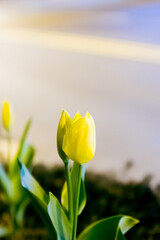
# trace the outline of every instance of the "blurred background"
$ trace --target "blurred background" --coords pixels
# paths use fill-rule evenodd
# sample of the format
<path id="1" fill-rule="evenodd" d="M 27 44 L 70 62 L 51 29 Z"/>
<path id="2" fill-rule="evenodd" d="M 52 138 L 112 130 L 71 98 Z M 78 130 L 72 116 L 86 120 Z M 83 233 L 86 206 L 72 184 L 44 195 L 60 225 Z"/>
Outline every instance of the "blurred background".
<path id="1" fill-rule="evenodd" d="M 26 122 L 29 118 L 33 118 L 33 123 L 30 133 L 30 139 L 36 148 L 36 163 L 40 162 L 48 165 L 61 164 L 56 149 L 56 132 L 62 109 L 66 109 L 72 116 L 78 111 L 83 115 L 88 111 L 92 114 L 95 120 L 97 131 L 97 146 L 95 158 L 88 164 L 87 168 L 92 171 L 118 177 L 122 181 L 143 179 L 148 174 L 153 176 L 152 183 L 156 184 L 160 179 L 160 56 L 160 1 L 137 0 L 84 0 L 78 1 L 64 0 L 0 0 L 0 102 L 2 106 L 3 99 L 9 99 L 13 104 L 15 111 L 15 125 L 12 133 L 14 140 L 12 145 L 14 150 Z M 0 152 L 2 156 L 6 144 L 4 140 L 4 133 L 1 127 L 0 146 Z"/>

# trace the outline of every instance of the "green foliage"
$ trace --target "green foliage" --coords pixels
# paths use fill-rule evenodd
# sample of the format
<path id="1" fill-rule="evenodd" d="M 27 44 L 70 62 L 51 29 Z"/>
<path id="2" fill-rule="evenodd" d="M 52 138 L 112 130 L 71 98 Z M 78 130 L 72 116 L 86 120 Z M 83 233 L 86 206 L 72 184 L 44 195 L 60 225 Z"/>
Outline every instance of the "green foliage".
<path id="1" fill-rule="evenodd" d="M 18 228 L 22 227 L 23 223 L 24 214 L 26 207 L 28 204 L 29 200 L 28 196 L 25 191 L 21 184 L 21 183 L 19 170 L 17 158 L 21 158 L 21 162 L 23 162 L 26 166 L 30 167 L 34 156 L 35 152 L 34 148 L 30 145 L 28 144 L 26 139 L 31 123 L 30 119 L 26 125 L 20 141 L 18 149 L 14 159 L 10 159 L 10 161 L 8 164 L 8 171 L 4 170 L 4 169 L 0 163 L 0 182 L 3 188 L 3 193 L 5 202 L 8 203 L 10 210 L 11 217 L 10 220 L 10 225 L 8 226 L 1 226 L 0 230 L 1 234 L 2 235 L 6 235 L 10 234 L 17 228 Z"/>
<path id="2" fill-rule="evenodd" d="M 131 228 L 136 224 L 139 222 L 139 221 L 131 217 L 127 216 L 120 215 L 118 216 L 111 217 L 98 221 L 91 225 L 83 231 L 80 235 L 77 240 L 92 240 L 100 239 L 115 240 L 119 240 L 124 239 L 126 238 L 122 235 L 124 234 Z"/>
<path id="3" fill-rule="evenodd" d="M 23 186 L 27 191 L 36 207 L 36 209 L 42 218 L 50 234 L 51 239 L 55 239 L 64 240 L 62 239 L 70 240 L 71 238 L 71 226 L 63 210 L 63 209 L 55 196 L 51 193 L 50 192 L 49 197 L 39 184 L 31 175 L 25 166 L 21 163 L 18 164 L 20 165 L 21 181 Z"/>
<path id="4" fill-rule="evenodd" d="M 1 164 L 0 165 L 0 181 L 3 188 L 5 192 L 5 198 L 9 199 L 8 200 L 13 198 L 13 189 L 12 182 L 8 175 Z"/>
<path id="5" fill-rule="evenodd" d="M 49 197 L 47 194 L 36 180 L 32 176 L 29 172 L 25 165 L 20 162 L 19 161 L 21 180 L 22 186 L 25 188 L 30 197 L 35 208 L 42 219 L 45 225 L 46 226 L 51 237 L 51 239 L 57 239 L 55 229 L 53 228 L 51 220 L 48 214 L 48 209 Z"/>
<path id="6" fill-rule="evenodd" d="M 68 219 L 59 202 L 55 196 L 50 192 L 49 194 L 50 200 L 48 206 L 48 213 L 50 217 L 54 227 L 56 231 L 58 240 L 71 240 L 72 234 L 71 224 L 69 223 Z"/>
<path id="7" fill-rule="evenodd" d="M 36 209 L 40 215 L 49 231 L 51 239 L 66 240 L 72 240 L 72 226 L 68 219 L 66 214 L 63 209 L 56 197 L 51 193 L 49 193 L 49 197 L 46 193 L 36 180 L 32 176 L 26 167 L 21 163 L 19 163 L 20 166 L 21 180 L 23 187 L 26 189 L 32 200 Z M 91 225 L 84 230 L 76 240 L 92 240 L 97 239 L 118 240 L 125 240 L 124 234 L 132 227 L 139 222 L 139 221 L 131 217 L 123 215 L 120 215 L 108 218 L 99 221 Z M 78 164 L 74 163 L 71 173 L 72 177 L 72 183 L 73 191 L 77 190 L 76 189 L 76 178 L 78 171 Z M 81 181 L 84 180 L 84 172 L 82 170 Z M 75 204 L 73 202 L 73 211 Z"/>
<path id="8" fill-rule="evenodd" d="M 19 176 L 19 170 L 18 163 L 17 159 L 21 159 L 20 161 L 26 165 L 28 167 L 30 167 L 32 163 L 33 158 L 35 153 L 33 146 L 29 145 L 26 139 L 31 125 L 31 120 L 29 120 L 26 124 L 26 125 L 22 134 L 19 144 L 17 152 L 15 155 L 14 159 L 12 159 L 9 163 L 9 175 L 11 178 L 17 175 L 17 172 Z"/>
<path id="9" fill-rule="evenodd" d="M 45 191 L 43 189 L 39 184 L 31 175 L 28 170 L 25 166 L 26 165 L 22 164 L 19 160 L 20 171 L 21 179 L 22 186 L 27 190 L 33 195 L 36 200 L 37 198 L 37 202 L 39 201 L 41 205 L 44 210 L 47 210 L 48 202 L 49 202 L 49 198 Z"/>
<path id="10" fill-rule="evenodd" d="M 86 204 L 87 199 L 86 198 L 86 193 L 84 181 L 85 170 L 85 166 L 83 166 L 81 178 L 80 194 L 79 201 L 79 205 L 78 214 L 81 214 Z M 65 180 L 65 182 L 62 189 L 61 198 L 61 203 L 66 212 L 68 211 L 68 192 L 67 183 Z M 77 177 L 78 168 L 78 164 L 76 163 L 74 163 L 73 166 L 71 173 L 71 176 L 72 188 L 74 188 L 74 184 Z M 73 190 L 74 192 L 74 189 Z"/>

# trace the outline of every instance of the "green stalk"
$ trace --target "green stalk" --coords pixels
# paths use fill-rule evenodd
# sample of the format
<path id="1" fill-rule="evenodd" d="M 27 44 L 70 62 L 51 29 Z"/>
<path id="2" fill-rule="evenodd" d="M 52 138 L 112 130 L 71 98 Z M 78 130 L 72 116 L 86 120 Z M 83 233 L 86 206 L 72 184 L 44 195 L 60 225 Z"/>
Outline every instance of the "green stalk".
<path id="1" fill-rule="evenodd" d="M 72 189 L 71 177 L 69 165 L 69 161 L 68 161 L 66 162 L 65 163 L 65 172 L 67 184 L 68 198 L 68 208 L 69 216 L 69 220 L 72 226 L 73 222 L 73 204 Z"/>
<path id="2" fill-rule="evenodd" d="M 74 192 L 75 204 L 75 208 L 73 222 L 73 229 L 72 236 L 72 240 L 76 240 L 77 227 L 78 219 L 78 213 L 79 201 L 80 191 L 81 181 L 82 165 L 79 165 L 78 174 L 76 181 L 76 183 L 75 183 L 77 187 L 76 190 L 76 192 Z"/>

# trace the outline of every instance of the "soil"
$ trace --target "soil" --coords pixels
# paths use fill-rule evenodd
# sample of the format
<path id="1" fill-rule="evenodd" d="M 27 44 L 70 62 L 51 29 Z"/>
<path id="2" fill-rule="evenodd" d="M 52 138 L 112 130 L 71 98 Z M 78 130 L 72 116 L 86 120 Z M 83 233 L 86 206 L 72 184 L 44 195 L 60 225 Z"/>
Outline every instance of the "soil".
<path id="1" fill-rule="evenodd" d="M 123 183 L 116 180 L 116 179 L 91 173 L 86 173 L 86 181 L 87 203 L 85 208 L 78 220 L 78 234 L 87 226 L 94 221 L 113 215 L 124 214 L 132 216 L 140 220 L 140 223 L 127 233 L 126 236 L 127 240 L 160 240 L 160 185 L 153 189 L 150 186 L 150 180 L 147 176 L 142 182 L 134 183 L 136 182 Z M 32 173 L 46 191 L 52 191 L 60 200 L 61 191 L 64 181 L 64 173 L 63 169 L 57 168 L 50 169 L 39 165 L 34 167 Z M 32 204 L 29 204 L 26 211 L 23 234 L 23 239 L 38 240 L 49 240 L 49 237 L 40 218 L 33 208 Z M 8 207 L 4 203 L 0 203 L 0 214 L 1 220 L 5 221 L 7 215 Z"/>

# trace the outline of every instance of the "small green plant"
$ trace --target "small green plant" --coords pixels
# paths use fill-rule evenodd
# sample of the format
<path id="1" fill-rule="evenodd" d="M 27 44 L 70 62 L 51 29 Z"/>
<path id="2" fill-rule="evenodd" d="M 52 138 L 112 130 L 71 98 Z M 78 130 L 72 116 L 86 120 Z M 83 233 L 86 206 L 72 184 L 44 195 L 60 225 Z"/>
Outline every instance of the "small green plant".
<path id="1" fill-rule="evenodd" d="M 59 122 L 57 133 L 57 147 L 59 155 L 63 161 L 66 175 L 66 181 L 63 187 L 61 197 L 61 204 L 53 193 L 47 194 L 35 179 L 33 178 L 28 170 L 23 163 L 19 161 L 21 177 L 21 182 L 31 198 L 35 207 L 42 218 L 48 230 L 51 239 L 56 240 L 96 240 L 100 239 L 113 240 L 124 240 L 126 239 L 124 235 L 129 229 L 140 221 L 129 216 L 121 215 L 109 217 L 96 222 L 88 227 L 77 237 L 77 231 L 78 215 L 81 214 L 86 204 L 86 194 L 84 181 L 85 169 L 85 164 L 92 159 L 95 153 L 96 143 L 96 134 L 94 120 L 88 112 L 84 118 L 78 112 L 72 120 L 66 111 L 63 111 Z M 73 165 L 69 165 L 70 159 L 73 161 Z M 93 211 L 97 211 L 94 208 Z"/>
<path id="2" fill-rule="evenodd" d="M 20 140 L 18 149 L 16 154 L 12 159 L 11 154 L 11 130 L 13 123 L 13 110 L 11 110 L 11 106 L 8 101 L 3 102 L 2 115 L 2 120 L 3 126 L 6 132 L 6 137 L 8 142 L 8 146 L 7 163 L 5 170 L 1 163 L 0 166 L 0 183 L 4 192 L 1 193 L 3 202 L 8 205 L 10 215 L 8 219 L 8 224 L 4 226 L 5 225 L 0 225 L 0 237 L 11 235 L 15 237 L 15 235 L 21 229 L 23 225 L 24 213 L 30 199 L 29 198 L 21 184 L 20 177 L 19 168 L 17 158 L 20 158 L 22 163 L 29 167 L 30 167 L 34 156 L 35 151 L 33 147 L 29 145 L 26 139 L 31 124 L 31 120 L 28 121 L 24 129 L 22 136 Z"/>

